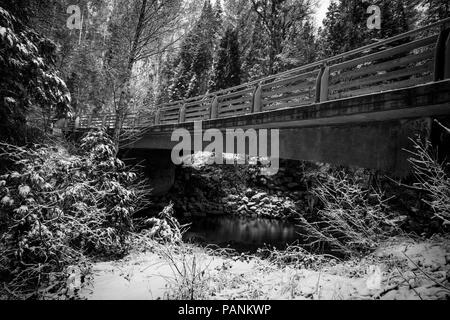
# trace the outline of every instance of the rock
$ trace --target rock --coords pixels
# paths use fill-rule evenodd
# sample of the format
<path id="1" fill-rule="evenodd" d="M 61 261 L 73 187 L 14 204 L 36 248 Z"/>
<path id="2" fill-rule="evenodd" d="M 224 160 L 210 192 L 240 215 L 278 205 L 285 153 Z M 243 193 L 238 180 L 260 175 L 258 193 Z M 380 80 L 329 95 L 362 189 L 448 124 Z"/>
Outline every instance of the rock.
<path id="1" fill-rule="evenodd" d="M 249 202 L 249 198 L 247 197 L 243 197 L 242 200 L 242 202 L 247 203 Z"/>
<path id="2" fill-rule="evenodd" d="M 267 196 L 267 193 L 265 193 L 261 192 L 263 193 L 258 193 L 251 197 L 251 201 L 254 202 L 255 202 L 259 203 L 263 198 Z"/>
<path id="3" fill-rule="evenodd" d="M 241 206 L 236 210 L 240 213 L 244 213 L 248 211 L 248 209 L 246 205 L 243 205 Z"/>
<path id="4" fill-rule="evenodd" d="M 240 197 L 238 195 L 230 194 L 227 198 L 232 201 L 236 201 L 240 199 Z"/>
<path id="5" fill-rule="evenodd" d="M 226 206 L 231 207 L 237 207 L 238 204 L 236 204 L 238 203 L 233 201 L 229 201 L 225 203 Z"/>
<path id="6" fill-rule="evenodd" d="M 255 192 L 256 193 L 253 189 L 249 188 L 245 191 L 245 195 L 248 197 L 252 197 L 254 194 L 255 196 Z"/>

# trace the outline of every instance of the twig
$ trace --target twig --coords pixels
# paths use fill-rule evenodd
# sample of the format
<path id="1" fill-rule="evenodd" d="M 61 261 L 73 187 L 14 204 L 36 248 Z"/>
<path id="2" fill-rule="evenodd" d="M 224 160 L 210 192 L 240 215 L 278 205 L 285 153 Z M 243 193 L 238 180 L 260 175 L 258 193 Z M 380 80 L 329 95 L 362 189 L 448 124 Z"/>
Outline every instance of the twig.
<path id="1" fill-rule="evenodd" d="M 446 291 L 450 292 L 450 289 L 443 284 L 434 279 L 419 267 L 405 252 L 402 252 L 408 260 L 412 262 L 416 268 L 424 274 L 427 278 L 431 280 L 436 284 L 440 286 L 446 290 Z M 406 251 L 406 248 L 405 249 Z"/>
<path id="2" fill-rule="evenodd" d="M 434 119 L 434 122 L 440 127 L 448 134 L 450 134 L 450 129 L 446 127 L 442 124 L 436 119 Z"/>

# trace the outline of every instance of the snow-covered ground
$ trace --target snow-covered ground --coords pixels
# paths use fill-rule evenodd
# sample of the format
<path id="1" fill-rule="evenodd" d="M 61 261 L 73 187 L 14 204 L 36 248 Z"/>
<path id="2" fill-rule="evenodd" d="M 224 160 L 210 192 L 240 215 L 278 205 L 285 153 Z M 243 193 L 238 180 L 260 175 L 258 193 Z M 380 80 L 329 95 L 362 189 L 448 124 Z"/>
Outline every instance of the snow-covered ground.
<path id="1" fill-rule="evenodd" d="M 406 239 L 397 239 L 383 245 L 374 253 L 364 258 L 342 262 L 334 260 L 310 269 L 296 268 L 292 266 L 281 266 L 256 257 L 233 257 L 213 254 L 203 249 L 185 245 L 181 247 L 171 247 L 157 246 L 147 253 L 134 253 L 120 261 L 98 263 L 94 265 L 91 284 L 81 291 L 81 298 L 101 300 L 106 299 L 170 299 L 179 298 L 184 286 L 182 277 L 195 279 L 195 283 L 192 287 L 194 297 L 204 299 L 323 299 L 327 300 L 346 299 L 442 299 L 449 296 L 450 246 L 448 239 L 438 239 L 431 241 L 417 242 Z"/>

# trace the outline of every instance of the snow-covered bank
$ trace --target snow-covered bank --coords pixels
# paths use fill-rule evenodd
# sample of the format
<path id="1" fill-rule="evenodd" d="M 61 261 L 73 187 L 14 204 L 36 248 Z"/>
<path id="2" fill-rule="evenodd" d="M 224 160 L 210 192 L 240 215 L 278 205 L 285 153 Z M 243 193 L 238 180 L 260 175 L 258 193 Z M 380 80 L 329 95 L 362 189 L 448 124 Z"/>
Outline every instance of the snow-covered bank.
<path id="1" fill-rule="evenodd" d="M 282 266 L 272 261 L 255 257 L 217 255 L 200 248 L 184 245 L 180 246 L 157 246 L 148 253 L 134 253 L 120 261 L 98 263 L 94 265 L 91 284 L 81 291 L 81 298 L 98 300 L 109 299 L 163 299 L 186 298 L 179 294 L 191 290 L 195 299 L 317 299 L 321 300 L 350 299 L 444 299 L 449 297 L 450 251 L 450 240 L 441 238 L 433 240 L 417 242 L 409 239 L 396 239 L 385 243 L 371 255 L 364 258 L 341 262 L 337 260 L 330 260 L 305 268 L 292 265 Z M 181 274 L 185 277 L 195 279 L 191 288 L 181 288 L 183 281 Z"/>

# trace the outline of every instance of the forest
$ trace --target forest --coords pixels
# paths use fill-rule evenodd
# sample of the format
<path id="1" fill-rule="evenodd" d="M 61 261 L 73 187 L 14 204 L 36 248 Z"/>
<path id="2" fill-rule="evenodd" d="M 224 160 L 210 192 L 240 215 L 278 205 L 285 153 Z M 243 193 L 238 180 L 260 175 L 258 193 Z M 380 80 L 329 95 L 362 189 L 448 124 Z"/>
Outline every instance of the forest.
<path id="1" fill-rule="evenodd" d="M 121 114 L 143 110 L 150 112 L 160 103 L 184 99 L 240 84 L 328 57 L 383 39 L 444 18 L 448 15 L 448 3 L 444 0 L 402 1 L 375 1 L 383 13 L 383 29 L 371 30 L 366 29 L 367 5 L 358 0 L 332 1 L 322 26 L 318 27 L 314 17 L 317 3 L 311 0 L 291 1 L 217 1 L 213 4 L 209 1 L 119 1 L 50 1 L 43 4 L 39 1 L 25 0 L 18 6 L 16 1 L 2 1 L 4 23 L 20 25 L 10 31 L 20 33 L 22 29 L 36 34 L 36 40 L 46 48 L 14 53 L 24 55 L 23 59 L 43 58 L 42 65 L 36 68 L 52 71 L 63 81 L 61 90 L 70 93 L 70 112 L 73 116 L 87 113 L 114 112 Z M 38 98 L 43 102 L 51 98 L 46 107 L 53 110 L 34 110 L 43 122 L 66 111 L 62 94 Z M 2 78 L 14 80 L 17 65 L 1 65 L 7 71 Z M 79 8 L 78 16 L 67 10 L 73 4 Z M 16 45 L 25 45 L 27 38 L 22 38 Z M 15 123 L 11 130 L 18 129 L 21 123 Z M 3 33 L 3 41 L 8 41 L 7 35 Z M 8 97 L 20 101 L 22 97 Z M 25 74 L 34 70 L 24 70 Z"/>
<path id="2" fill-rule="evenodd" d="M 217 168 L 197 178 L 198 190 L 203 185 L 215 191 L 214 176 L 218 172 L 240 186 L 223 185 L 232 195 L 226 201 L 252 207 L 270 204 L 279 215 L 293 216 L 299 204 L 320 215 L 313 221 L 306 217 L 297 218 L 313 241 L 306 246 L 296 245 L 284 250 L 259 250 L 259 256 L 248 263 L 274 264 L 283 277 L 282 294 L 264 295 L 256 283 L 250 293 L 218 294 L 231 283 L 239 282 L 236 277 L 227 271 L 227 264 L 240 263 L 231 253 L 181 244 L 184 228 L 175 217 L 177 209 L 191 205 L 180 200 L 188 193 L 187 182 L 177 179 L 179 190 L 162 200 L 151 197 L 151 187 L 140 166 L 119 158 L 119 144 L 124 133 L 123 122 L 127 115 L 138 113 L 154 115 L 162 104 L 199 96 L 259 79 L 330 57 L 448 18 L 450 11 L 449 0 L 330 0 L 324 21 L 316 20 L 320 1 L 310 0 L 0 0 L 0 299 L 80 299 L 81 286 L 91 277 L 92 264 L 107 259 L 120 259 L 143 247 L 175 270 L 166 299 L 205 299 L 216 295 L 220 298 L 293 298 L 297 296 L 320 298 L 318 291 L 297 292 L 292 284 L 299 279 L 298 269 L 313 268 L 310 278 L 328 267 L 339 265 L 348 269 L 368 253 L 372 254 L 391 235 L 402 234 L 397 224 L 406 216 L 402 210 L 413 211 L 418 220 L 407 223 L 406 231 L 425 236 L 410 246 L 421 252 L 435 248 L 444 262 L 433 270 L 434 287 L 431 299 L 449 297 L 448 251 L 448 234 L 450 204 L 448 163 L 440 164 L 428 151 L 428 145 L 416 140 L 412 161 L 417 176 L 409 188 L 383 179 L 381 190 L 372 186 L 372 174 L 315 164 L 296 164 L 291 177 L 283 178 L 277 195 L 258 193 L 260 177 L 246 165 L 240 175 L 231 169 Z M 112 112 L 116 115 L 113 133 L 95 129 L 83 136 L 77 143 L 54 134 L 53 127 L 58 120 Z M 417 274 L 406 276 L 404 271 L 397 277 L 410 289 L 405 293 L 401 284 L 395 283 L 382 292 L 427 296 L 428 292 L 421 292 L 429 283 L 421 283 Z M 228 277 L 212 284 L 198 259 L 218 256 L 217 269 Z M 382 28 L 367 29 L 368 5 L 378 5 L 382 14 Z M 141 216 L 155 202 L 162 207 L 153 217 Z M 392 201 L 394 189 L 408 200 Z M 287 194 L 304 187 L 298 199 Z M 333 247 L 337 253 L 333 258 L 323 247 Z M 441 246 L 428 242 L 435 234 Z M 285 265 L 290 265 L 294 273 L 286 274 Z M 264 274 L 268 282 L 279 276 Z M 371 291 L 364 298 L 382 295 Z M 195 195 L 198 205 L 207 201 Z M 351 223 L 354 219 L 362 219 L 358 226 Z M 396 263 L 382 261 L 393 269 Z M 420 204 L 412 204 L 418 197 Z"/>

